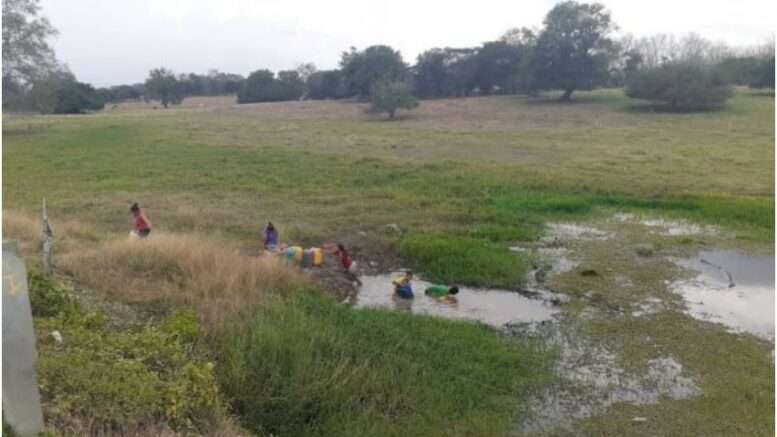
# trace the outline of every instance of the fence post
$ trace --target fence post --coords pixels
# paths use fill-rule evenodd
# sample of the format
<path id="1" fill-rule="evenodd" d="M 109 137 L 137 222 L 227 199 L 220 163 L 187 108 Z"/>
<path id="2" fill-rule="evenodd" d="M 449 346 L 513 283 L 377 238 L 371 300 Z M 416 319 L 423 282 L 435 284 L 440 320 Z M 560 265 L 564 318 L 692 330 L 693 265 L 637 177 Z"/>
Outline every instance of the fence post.
<path id="1" fill-rule="evenodd" d="M 52 260 L 53 238 L 53 233 L 49 221 L 47 211 L 46 199 L 43 197 L 42 208 L 42 234 L 43 238 L 42 247 L 42 261 L 43 271 L 46 276 L 50 275 L 52 270 Z"/>

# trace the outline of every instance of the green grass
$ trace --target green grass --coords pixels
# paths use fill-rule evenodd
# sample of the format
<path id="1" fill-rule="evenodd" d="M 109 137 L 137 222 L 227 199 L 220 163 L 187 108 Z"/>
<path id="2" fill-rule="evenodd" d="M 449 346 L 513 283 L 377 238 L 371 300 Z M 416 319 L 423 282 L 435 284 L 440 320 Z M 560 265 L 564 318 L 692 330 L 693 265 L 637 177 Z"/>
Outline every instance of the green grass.
<path id="1" fill-rule="evenodd" d="M 518 410 L 529 391 L 548 378 L 547 354 L 530 345 L 508 340 L 487 327 L 437 318 L 376 309 L 354 310 L 336 303 L 334 299 L 315 294 L 300 294 L 288 301 L 275 303 L 262 309 L 254 319 L 226 338 L 219 371 L 219 379 L 246 427 L 264 435 L 327 436 L 361 436 L 370 435 L 403 436 L 499 435 L 509 431 Z"/>
<path id="2" fill-rule="evenodd" d="M 192 349 L 199 336 L 197 321 L 190 312 L 176 311 L 158 325 L 147 325 L 139 329 L 122 331 L 109 327 L 104 313 L 78 305 L 71 289 L 31 271 L 29 280 L 35 327 L 38 337 L 38 351 L 37 374 L 47 426 L 69 435 L 136 430 L 159 424 L 166 428 L 182 432 L 192 431 L 209 432 L 226 414 L 211 364 L 194 355 Z M 64 342 L 58 344 L 50 334 L 55 330 L 61 333 Z"/>
<path id="3" fill-rule="evenodd" d="M 430 234 L 415 234 L 404 237 L 400 242 L 398 251 L 402 257 L 412 262 L 414 267 L 429 280 L 444 283 L 513 289 L 524 282 L 529 260 L 522 254 L 510 252 L 507 248 L 481 239 Z"/>

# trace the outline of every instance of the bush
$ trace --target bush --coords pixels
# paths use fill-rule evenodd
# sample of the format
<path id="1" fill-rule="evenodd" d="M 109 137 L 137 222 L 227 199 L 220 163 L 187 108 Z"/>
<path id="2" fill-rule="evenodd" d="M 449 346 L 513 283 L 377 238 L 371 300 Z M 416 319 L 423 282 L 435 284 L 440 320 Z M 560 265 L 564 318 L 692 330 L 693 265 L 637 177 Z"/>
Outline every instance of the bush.
<path id="1" fill-rule="evenodd" d="M 38 376 L 47 423 L 59 429 L 81 429 L 87 421 L 90 433 L 103 433 L 112 430 L 133 429 L 157 423 L 164 423 L 176 430 L 208 429 L 224 416 L 221 398 L 214 375 L 212 364 L 192 360 L 188 352 L 191 348 L 189 341 L 194 340 L 190 326 L 180 333 L 171 329 L 179 322 L 166 323 L 166 330 L 148 326 L 136 332 L 117 332 L 109 330 L 101 313 L 79 311 L 54 318 L 38 318 L 35 322 L 39 335 L 39 347 Z M 55 342 L 48 334 L 54 330 L 59 330 L 64 340 L 61 344 Z"/>
<path id="2" fill-rule="evenodd" d="M 266 102 L 298 100 L 304 90 L 304 85 L 299 78 L 289 77 L 291 75 L 283 75 L 278 80 L 270 70 L 259 70 L 250 74 L 243 83 L 237 94 L 238 98 L 238 103 L 247 103 Z"/>
<path id="3" fill-rule="evenodd" d="M 402 239 L 399 246 L 400 255 L 406 259 L 430 281 L 478 286 L 487 286 L 513 288 L 523 283 L 528 267 L 528 260 L 520 254 L 511 252 L 505 247 L 490 242 L 468 237 L 461 237 L 422 234 L 408 236 Z"/>
<path id="4" fill-rule="evenodd" d="M 664 64 L 658 67 L 645 69 L 632 74 L 627 78 L 626 93 L 629 97 L 649 100 L 665 104 L 672 110 L 702 110 L 716 108 L 722 106 L 726 100 L 733 96 L 733 89 L 724 78 L 719 69 L 699 63 L 682 61 Z"/>
<path id="5" fill-rule="evenodd" d="M 513 423 L 514 415 L 534 384 L 541 383 L 546 375 L 545 356 L 536 349 L 500 336 L 487 327 L 471 323 L 376 309 L 356 310 L 339 304 L 332 298 L 317 294 L 300 293 L 287 300 L 279 300 L 262 308 L 249 323 L 225 338 L 218 374 L 223 389 L 234 401 L 233 406 L 247 427 L 261 435 L 300 436 L 400 436 L 500 435 L 507 433 Z"/>
<path id="6" fill-rule="evenodd" d="M 38 317 L 51 317 L 59 315 L 63 315 L 78 311 L 79 307 L 76 299 L 70 290 L 62 285 L 56 284 L 50 279 L 46 277 L 37 269 L 30 269 L 28 272 L 28 286 L 30 303 L 33 316 Z"/>
<path id="7" fill-rule="evenodd" d="M 381 82 L 374 86 L 370 98 L 372 112 L 383 112 L 388 113 L 389 118 L 393 119 L 397 109 L 413 109 L 419 105 L 417 99 L 413 96 L 411 86 L 402 82 Z"/>

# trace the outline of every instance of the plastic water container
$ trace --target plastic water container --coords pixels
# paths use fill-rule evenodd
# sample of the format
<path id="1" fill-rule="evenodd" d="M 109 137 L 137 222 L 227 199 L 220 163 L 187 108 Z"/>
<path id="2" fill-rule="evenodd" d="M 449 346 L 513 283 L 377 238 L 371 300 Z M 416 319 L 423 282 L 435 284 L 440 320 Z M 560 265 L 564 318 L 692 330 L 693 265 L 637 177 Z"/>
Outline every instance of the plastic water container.
<path id="1" fill-rule="evenodd" d="M 323 263 L 323 252 L 321 248 L 312 248 L 311 250 L 313 253 L 313 266 L 321 266 Z"/>
<path id="2" fill-rule="evenodd" d="M 309 268 L 313 266 L 314 258 L 314 253 L 312 249 L 307 249 L 309 250 L 304 250 L 303 254 L 302 263 L 302 267 L 307 268 Z"/>

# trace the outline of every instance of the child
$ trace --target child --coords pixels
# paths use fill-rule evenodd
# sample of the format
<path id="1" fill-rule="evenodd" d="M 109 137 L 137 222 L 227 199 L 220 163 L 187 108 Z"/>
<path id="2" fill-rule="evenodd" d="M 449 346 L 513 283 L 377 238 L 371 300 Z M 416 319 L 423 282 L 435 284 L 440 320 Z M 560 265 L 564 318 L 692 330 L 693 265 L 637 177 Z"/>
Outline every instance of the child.
<path id="1" fill-rule="evenodd" d="M 338 257 L 348 279 L 357 283 L 360 287 L 362 283 L 356 274 L 357 263 L 351 259 L 348 253 L 343 244 L 338 243 L 334 251 L 334 255 Z"/>
<path id="2" fill-rule="evenodd" d="M 425 294 L 435 299 L 435 300 L 442 301 L 450 303 L 455 303 L 456 301 L 455 295 L 459 293 L 459 288 L 455 285 L 448 287 L 441 285 L 431 285 L 425 289 Z"/>
<path id="3" fill-rule="evenodd" d="M 263 233 L 263 244 L 265 249 L 269 251 L 273 251 L 277 248 L 279 236 L 278 232 L 272 223 L 268 221 Z"/>
<path id="4" fill-rule="evenodd" d="M 442 298 L 451 295 L 457 295 L 460 289 L 456 286 L 447 287 L 442 285 L 431 285 L 425 289 L 425 295 L 435 298 Z"/>
<path id="5" fill-rule="evenodd" d="M 134 224 L 134 230 L 129 234 L 135 238 L 146 238 L 150 234 L 151 230 L 151 224 L 137 203 L 133 203 L 130 209 L 135 221 Z"/>
<path id="6" fill-rule="evenodd" d="M 392 281 L 394 288 L 395 294 L 402 298 L 407 299 L 414 299 L 411 282 L 413 277 L 412 271 L 406 271 L 404 275 Z"/>

